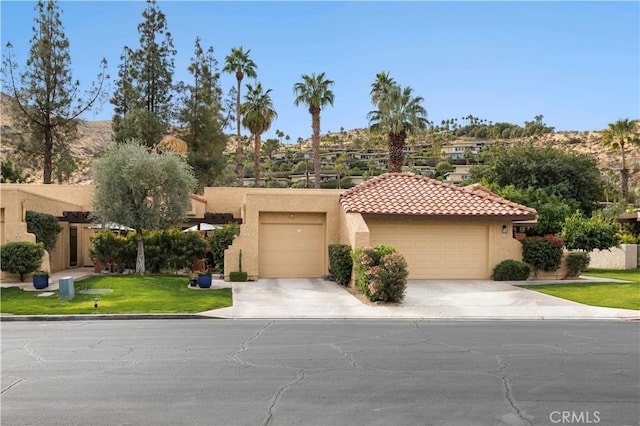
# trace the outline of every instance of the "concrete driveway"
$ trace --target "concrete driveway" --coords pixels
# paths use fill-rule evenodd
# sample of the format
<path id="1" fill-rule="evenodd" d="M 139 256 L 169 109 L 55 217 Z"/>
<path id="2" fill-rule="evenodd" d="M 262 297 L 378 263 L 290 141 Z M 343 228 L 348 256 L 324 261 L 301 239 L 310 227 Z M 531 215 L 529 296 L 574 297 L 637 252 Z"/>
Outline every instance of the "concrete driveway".
<path id="1" fill-rule="evenodd" d="M 262 279 L 256 282 L 232 283 L 234 306 L 206 312 L 205 315 L 228 318 L 408 318 L 431 319 L 640 319 L 640 311 L 587 306 L 518 287 L 511 283 L 477 280 L 409 280 L 404 303 L 395 305 L 368 304 L 361 301 L 339 285 L 322 279 Z"/>

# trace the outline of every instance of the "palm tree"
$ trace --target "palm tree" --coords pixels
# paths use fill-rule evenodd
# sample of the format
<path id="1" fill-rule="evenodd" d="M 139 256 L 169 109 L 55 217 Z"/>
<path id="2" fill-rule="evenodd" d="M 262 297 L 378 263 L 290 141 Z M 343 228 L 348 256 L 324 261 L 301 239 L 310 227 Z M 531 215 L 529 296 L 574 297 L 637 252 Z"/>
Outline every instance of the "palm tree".
<path id="1" fill-rule="evenodd" d="M 628 203 L 628 172 L 626 165 L 625 151 L 627 144 L 634 145 L 640 145 L 640 139 L 636 127 L 636 123 L 628 119 L 620 120 L 614 123 L 609 123 L 609 127 L 603 132 L 602 141 L 604 147 L 610 148 L 616 151 L 620 149 L 622 162 L 620 171 L 621 181 L 621 190 L 624 201 Z"/>
<path id="2" fill-rule="evenodd" d="M 235 74 L 237 80 L 236 107 L 237 131 L 236 164 L 238 183 L 241 187 L 243 184 L 244 177 L 243 154 L 243 150 L 241 134 L 241 106 L 240 102 L 241 98 L 241 83 L 244 77 L 256 78 L 256 65 L 249 57 L 250 49 L 245 52 L 242 46 L 238 48 L 232 48 L 230 53 L 225 59 L 225 64 L 223 71 L 231 74 Z"/>
<path id="3" fill-rule="evenodd" d="M 246 84 L 247 92 L 245 96 L 245 102 L 241 105 L 242 119 L 242 125 L 250 131 L 254 137 L 255 160 L 254 164 L 255 182 L 256 187 L 260 187 L 261 134 L 267 131 L 270 127 L 274 119 L 278 116 L 274 109 L 272 101 L 269 94 L 272 91 L 269 89 L 264 93 L 261 83 L 257 82 L 254 88 L 250 84 Z"/>
<path id="4" fill-rule="evenodd" d="M 421 104 L 423 98 L 419 96 L 413 96 L 413 91 L 410 87 L 402 88 L 396 84 L 390 90 L 387 95 L 383 96 L 378 103 L 378 110 L 371 111 L 368 116 L 371 131 L 387 134 L 389 154 L 389 172 L 401 172 L 404 161 L 404 146 L 408 134 L 421 130 L 425 130 L 427 122 L 426 118 L 427 113 Z"/>
<path id="5" fill-rule="evenodd" d="M 296 97 L 293 103 L 297 106 L 302 103 L 308 105 L 308 110 L 312 118 L 312 144 L 313 152 L 315 188 L 320 188 L 320 157 L 319 153 L 320 141 L 320 112 L 322 108 L 328 104 L 333 105 L 334 99 L 334 95 L 330 88 L 335 82 L 331 80 L 325 79 L 325 72 L 318 74 L 302 75 L 302 81 L 294 84 L 294 93 Z"/>
<path id="6" fill-rule="evenodd" d="M 394 79 L 389 76 L 389 72 L 382 71 L 376 75 L 376 79 L 372 85 L 370 93 L 372 104 L 377 107 L 379 106 L 379 103 L 382 98 L 387 95 L 392 87 L 397 86 L 397 84 Z"/>

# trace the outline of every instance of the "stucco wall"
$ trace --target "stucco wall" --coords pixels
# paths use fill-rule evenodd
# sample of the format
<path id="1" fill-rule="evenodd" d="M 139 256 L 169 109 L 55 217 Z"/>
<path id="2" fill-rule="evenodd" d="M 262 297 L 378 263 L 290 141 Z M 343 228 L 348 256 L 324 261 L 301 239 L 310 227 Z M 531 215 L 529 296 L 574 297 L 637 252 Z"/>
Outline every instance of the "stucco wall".
<path id="1" fill-rule="evenodd" d="M 78 199 L 81 203 L 87 201 L 87 194 L 91 193 L 92 188 L 81 186 L 65 186 L 61 189 L 54 185 L 3 184 L 0 187 L 1 194 L 0 201 L 0 208 L 3 212 L 3 220 L 0 224 L 0 244 L 15 241 L 28 241 L 35 242 L 35 236 L 26 232 L 27 228 L 25 217 L 26 211 L 30 210 L 55 216 L 61 216 L 63 211 L 85 210 L 85 205 L 74 203 Z M 61 221 L 62 230 L 58 235 L 56 246 L 44 258 L 40 269 L 54 272 L 66 269 L 69 264 L 69 224 Z M 3 271 L 2 278 L 9 279 L 13 278 Z M 53 196 L 59 196 L 69 201 L 53 198 Z M 82 257 L 82 251 L 77 254 Z M 43 193 L 48 189 L 48 193 Z"/>
<path id="2" fill-rule="evenodd" d="M 620 248 L 612 248 L 609 250 L 595 250 L 590 253 L 590 262 L 589 266 L 593 268 L 622 269 L 633 269 L 638 267 L 638 245 L 634 244 L 621 244 Z"/>
<path id="3" fill-rule="evenodd" d="M 259 243 L 259 221 L 261 212 L 304 213 L 326 213 L 326 241 L 327 245 L 340 242 L 340 215 L 342 211 L 339 201 L 340 190 L 281 189 L 266 189 L 221 188 L 218 192 L 215 187 L 205 191 L 206 196 L 223 201 L 225 195 L 229 195 L 233 198 L 239 198 L 239 192 L 244 191 L 241 210 L 243 222 L 240 228 L 240 235 L 234 239 L 232 246 L 225 251 L 224 275 L 227 280 L 230 272 L 238 270 L 239 253 L 242 249 L 243 261 L 243 270 L 247 272 L 250 279 L 256 279 L 259 275 L 258 265 Z M 328 268 L 328 253 L 325 253 L 325 264 Z M 231 206 L 220 201 L 216 206 L 227 206 Z M 230 189 L 235 191 L 226 191 Z"/>

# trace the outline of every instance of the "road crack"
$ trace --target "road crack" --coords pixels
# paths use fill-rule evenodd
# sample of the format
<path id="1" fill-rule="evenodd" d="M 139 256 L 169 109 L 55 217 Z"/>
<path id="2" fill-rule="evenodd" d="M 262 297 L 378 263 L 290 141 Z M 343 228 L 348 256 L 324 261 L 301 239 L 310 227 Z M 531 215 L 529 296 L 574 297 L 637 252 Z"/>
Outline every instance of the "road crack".
<path id="1" fill-rule="evenodd" d="M 8 386 L 4 388 L 0 391 L 0 394 L 3 394 L 15 386 L 22 382 L 27 380 L 27 378 L 22 378 L 15 381 Z"/>
<path id="2" fill-rule="evenodd" d="M 306 378 L 306 374 L 304 369 L 300 369 L 297 373 L 296 377 L 290 382 L 286 384 L 278 390 L 272 399 L 267 412 L 267 416 L 265 420 L 262 424 L 264 426 L 268 426 L 271 422 L 273 418 L 273 414 L 276 407 L 280 401 L 283 394 L 289 389 L 295 385 L 301 382 Z"/>
<path id="3" fill-rule="evenodd" d="M 22 348 L 26 351 L 27 355 L 31 356 L 33 358 L 38 362 L 43 364 L 46 360 L 37 354 L 34 349 L 29 347 L 29 342 L 27 341 L 23 343 Z"/>
<path id="4" fill-rule="evenodd" d="M 354 369 L 364 369 L 357 361 L 353 356 L 346 351 L 344 349 L 333 343 L 330 343 L 329 346 L 330 347 L 338 352 L 350 362 Z"/>
<path id="5" fill-rule="evenodd" d="M 248 367 L 256 367 L 257 365 L 240 358 L 240 354 L 244 353 L 247 349 L 249 344 L 259 338 L 264 331 L 274 323 L 274 321 L 270 321 L 264 326 L 256 332 L 256 334 L 247 340 L 241 343 L 239 350 L 232 354 L 229 358 L 233 361 L 241 365 Z"/>
<path id="6" fill-rule="evenodd" d="M 509 404 L 514 411 L 517 417 L 520 421 L 519 424 L 532 426 L 533 424 L 531 417 L 523 413 L 517 405 L 515 399 L 513 398 L 511 386 L 509 379 L 505 372 L 506 368 L 508 367 L 504 360 L 500 355 L 495 355 L 500 368 L 498 371 L 499 377 L 501 379 L 504 390 L 504 395 Z"/>

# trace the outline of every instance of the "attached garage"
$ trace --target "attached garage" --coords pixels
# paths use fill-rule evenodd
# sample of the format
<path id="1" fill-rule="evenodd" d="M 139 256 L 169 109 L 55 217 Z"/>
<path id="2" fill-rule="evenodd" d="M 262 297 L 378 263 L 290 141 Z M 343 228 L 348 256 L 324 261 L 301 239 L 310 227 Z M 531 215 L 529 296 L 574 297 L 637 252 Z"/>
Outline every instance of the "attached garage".
<path id="1" fill-rule="evenodd" d="M 470 279 L 486 277 L 488 268 L 489 226 L 473 223 L 457 222 L 422 219 L 366 219 L 370 232 L 371 245 L 384 244 L 394 246 L 405 258 L 408 263 L 410 278 L 415 279 Z"/>
<path id="2" fill-rule="evenodd" d="M 259 278 L 270 278 L 321 277 L 326 274 L 326 213 L 288 213 L 284 212 L 276 213 L 270 212 L 268 213 L 260 213 L 259 238 Z"/>
<path id="3" fill-rule="evenodd" d="M 533 209 L 512 202 L 500 197 L 481 185 L 476 184 L 465 187 L 459 187 L 411 173 L 388 173 L 369 180 L 341 194 L 340 201 L 345 212 L 359 214 L 366 225 L 359 228 L 361 242 L 352 245 L 368 245 L 373 246 L 381 244 L 393 246 L 407 260 L 410 279 L 489 279 L 495 265 L 504 259 L 521 257 L 521 244 L 510 236 L 514 221 L 537 220 L 537 212 Z M 368 231 L 368 241 L 362 236 Z"/>

